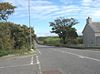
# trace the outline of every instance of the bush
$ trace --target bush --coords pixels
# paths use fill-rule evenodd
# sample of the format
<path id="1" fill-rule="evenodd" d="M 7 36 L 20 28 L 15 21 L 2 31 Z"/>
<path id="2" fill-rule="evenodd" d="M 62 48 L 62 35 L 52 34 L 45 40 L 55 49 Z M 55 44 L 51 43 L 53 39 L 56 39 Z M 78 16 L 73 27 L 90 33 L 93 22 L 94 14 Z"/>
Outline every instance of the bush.
<path id="1" fill-rule="evenodd" d="M 38 39 L 40 43 L 41 41 L 41 44 L 53 46 L 58 46 L 69 47 L 71 45 L 75 45 L 75 46 L 79 44 L 83 44 L 83 42 L 82 37 L 78 37 L 75 39 L 69 39 L 67 40 L 67 44 L 63 44 L 60 39 L 59 37 L 39 37 Z"/>
<path id="2" fill-rule="evenodd" d="M 60 39 L 57 37 L 45 37 L 45 39 L 43 39 L 43 44 L 48 45 L 59 46 L 60 44 Z"/>
<path id="3" fill-rule="evenodd" d="M 2 57 L 2 56 L 10 54 L 11 52 L 8 50 L 1 49 L 0 52 L 0 57 Z"/>
<path id="4" fill-rule="evenodd" d="M 7 22 L 0 22 L 0 56 L 6 55 L 15 51 L 20 50 L 24 51 L 24 49 L 29 49 L 30 47 L 30 28 L 25 25 L 23 25 Z M 32 42 L 34 39 L 34 32 L 33 28 L 31 28 L 32 34 L 31 33 L 32 37 Z M 34 44 L 33 41 L 32 44 Z"/>

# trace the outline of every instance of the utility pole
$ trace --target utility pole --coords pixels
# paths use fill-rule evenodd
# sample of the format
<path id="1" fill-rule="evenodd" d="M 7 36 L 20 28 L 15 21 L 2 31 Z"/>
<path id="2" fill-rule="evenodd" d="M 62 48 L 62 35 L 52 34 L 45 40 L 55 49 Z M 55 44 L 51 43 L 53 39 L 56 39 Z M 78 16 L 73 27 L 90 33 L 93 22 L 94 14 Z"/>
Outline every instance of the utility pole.
<path id="1" fill-rule="evenodd" d="M 31 24 L 31 20 L 30 22 L 31 18 L 30 11 L 31 10 L 30 5 L 30 0 L 28 0 L 28 10 L 29 18 L 29 22 L 30 34 L 30 49 L 33 53 L 34 51 L 32 48 L 33 44 L 32 43 L 32 33 Z M 34 53 L 36 54 L 31 57 L 31 63 L 29 64 L 33 64 L 33 60 L 37 60 L 36 61 L 38 68 L 37 74 L 42 74 L 41 68 L 40 64 L 39 59 L 36 53 Z M 36 50 L 36 52 L 37 52 L 37 51 Z"/>
<path id="2" fill-rule="evenodd" d="M 31 23 L 30 18 L 31 20 L 30 9 L 30 0 L 28 0 L 28 10 L 29 18 L 28 18 L 30 31 L 30 49 L 32 49 L 32 32 L 31 27 Z"/>

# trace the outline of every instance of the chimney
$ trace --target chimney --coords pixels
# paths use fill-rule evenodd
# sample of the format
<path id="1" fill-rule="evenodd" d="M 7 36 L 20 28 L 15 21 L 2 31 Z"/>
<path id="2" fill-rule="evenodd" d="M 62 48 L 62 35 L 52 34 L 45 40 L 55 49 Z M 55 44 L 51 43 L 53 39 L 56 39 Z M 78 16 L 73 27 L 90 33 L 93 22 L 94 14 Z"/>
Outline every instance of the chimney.
<path id="1" fill-rule="evenodd" d="M 92 22 L 92 18 L 88 17 L 86 21 L 87 24 L 91 24 Z"/>

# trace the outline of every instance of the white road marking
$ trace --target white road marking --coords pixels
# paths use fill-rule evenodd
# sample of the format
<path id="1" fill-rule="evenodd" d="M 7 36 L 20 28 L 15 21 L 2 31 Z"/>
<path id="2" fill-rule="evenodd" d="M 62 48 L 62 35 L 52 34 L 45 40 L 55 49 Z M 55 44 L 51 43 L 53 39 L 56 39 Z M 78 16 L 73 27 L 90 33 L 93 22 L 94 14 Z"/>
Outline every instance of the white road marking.
<path id="1" fill-rule="evenodd" d="M 0 69 L 3 68 L 9 68 L 20 67 L 25 66 L 29 66 L 32 64 L 22 64 L 24 65 L 20 65 L 10 66 L 0 67 Z M 33 64 L 32 65 L 37 65 L 37 63 Z"/>
<path id="2" fill-rule="evenodd" d="M 31 58 L 31 63 L 29 64 L 33 65 L 33 55 Z"/>
<path id="3" fill-rule="evenodd" d="M 40 64 L 39 57 L 36 55 L 37 64 Z"/>
<path id="4" fill-rule="evenodd" d="M 32 59 L 34 59 L 34 55 L 32 55 L 31 58 L 31 63 L 29 64 L 33 65 L 34 60 Z M 31 53 L 34 53 L 34 49 L 29 49 L 33 52 Z"/>
<path id="5" fill-rule="evenodd" d="M 29 64 L 34 65 L 34 60 L 38 66 L 38 70 L 39 68 L 38 72 L 40 73 L 37 74 L 42 74 L 41 67 L 38 55 L 36 54 L 38 53 L 35 53 L 31 58 L 31 63 Z M 37 52 L 41 55 L 41 53 L 38 49 L 36 52 Z M 32 48 L 31 51 L 33 52 Z"/>
<path id="6" fill-rule="evenodd" d="M 77 54 L 65 51 L 54 49 L 54 51 L 58 51 L 63 53 L 67 53 L 73 55 L 74 56 L 78 56 L 79 58 L 83 58 L 84 59 L 85 58 L 97 61 L 98 62 L 100 62 L 100 59 L 91 58 L 91 57 L 84 56 Z"/>
<path id="7" fill-rule="evenodd" d="M 42 54 L 39 49 L 38 51 L 40 55 Z"/>
<path id="8" fill-rule="evenodd" d="M 38 66 L 39 70 L 39 74 L 42 74 L 41 67 L 39 59 L 39 58 L 36 54 L 36 59 Z"/>

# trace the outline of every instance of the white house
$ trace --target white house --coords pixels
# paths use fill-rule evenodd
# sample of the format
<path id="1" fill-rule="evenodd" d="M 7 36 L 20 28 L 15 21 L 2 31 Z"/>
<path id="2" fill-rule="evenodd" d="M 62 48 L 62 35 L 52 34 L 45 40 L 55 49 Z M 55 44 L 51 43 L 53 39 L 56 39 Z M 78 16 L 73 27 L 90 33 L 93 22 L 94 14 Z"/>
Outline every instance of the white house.
<path id="1" fill-rule="evenodd" d="M 94 22 L 93 23 L 92 18 L 88 17 L 86 21 L 86 25 L 83 31 L 83 41 L 85 45 L 85 46 L 89 47 L 94 46 L 100 46 L 100 22 Z"/>

